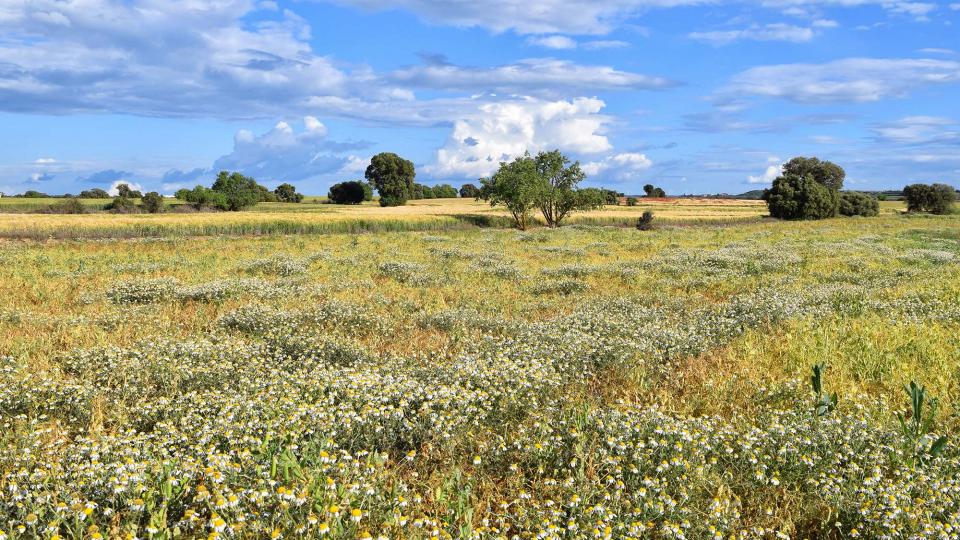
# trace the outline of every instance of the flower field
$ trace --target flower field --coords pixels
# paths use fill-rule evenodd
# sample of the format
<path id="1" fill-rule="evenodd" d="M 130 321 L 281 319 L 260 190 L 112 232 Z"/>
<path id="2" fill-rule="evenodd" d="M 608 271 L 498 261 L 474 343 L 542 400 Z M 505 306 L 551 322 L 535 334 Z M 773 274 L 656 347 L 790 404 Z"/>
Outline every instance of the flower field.
<path id="1" fill-rule="evenodd" d="M 0 241 L 0 538 L 180 538 L 960 538 L 960 225 L 957 218 L 885 214 L 877 218 L 795 223 L 751 220 L 735 225 L 664 226 L 653 231 L 582 224 L 523 232 L 492 228 L 333 234 Z"/>

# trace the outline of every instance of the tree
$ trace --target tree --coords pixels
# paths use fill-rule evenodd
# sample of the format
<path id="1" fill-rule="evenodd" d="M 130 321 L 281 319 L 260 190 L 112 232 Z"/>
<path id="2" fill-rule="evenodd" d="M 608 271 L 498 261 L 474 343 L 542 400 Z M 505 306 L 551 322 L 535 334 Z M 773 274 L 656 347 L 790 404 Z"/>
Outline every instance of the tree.
<path id="1" fill-rule="evenodd" d="M 627 206 L 636 206 L 638 203 L 638 199 L 635 197 L 630 196 L 632 197 L 627 197 L 626 202 Z"/>
<path id="2" fill-rule="evenodd" d="M 529 154 L 525 154 L 510 162 L 501 162 L 498 171 L 488 178 L 481 178 L 478 198 L 489 202 L 491 206 L 504 205 L 511 214 L 517 227 L 522 230 L 526 230 L 530 217 L 530 213 L 537 205 L 537 195 L 540 185 L 536 162 Z"/>
<path id="3" fill-rule="evenodd" d="M 416 200 L 427 199 L 431 199 L 435 198 L 434 192 L 431 187 L 423 184 L 414 183 L 411 193 L 410 199 Z"/>
<path id="4" fill-rule="evenodd" d="M 150 213 L 158 213 L 163 212 L 164 206 L 163 197 L 157 192 L 150 192 L 141 197 L 141 202 L 145 210 Z"/>
<path id="5" fill-rule="evenodd" d="M 142 194 L 140 191 L 132 190 L 128 184 L 124 183 L 120 183 L 115 187 L 118 191 L 118 196 L 125 198 L 141 198 Z"/>
<path id="6" fill-rule="evenodd" d="M 909 212 L 929 212 L 935 214 L 946 214 L 950 212 L 956 199 L 956 193 L 954 188 L 948 185 L 935 183 L 931 185 L 923 184 L 914 184 L 906 186 L 903 191 Z"/>
<path id="7" fill-rule="evenodd" d="M 792 174 L 785 174 L 774 180 L 772 188 L 766 191 L 765 197 L 771 217 L 790 220 L 811 219 L 822 219 L 835 216 L 838 208 L 838 195 L 826 186 L 818 182 L 811 176 L 799 176 Z"/>
<path id="8" fill-rule="evenodd" d="M 652 197 L 654 192 L 655 188 L 656 187 L 651 184 L 647 184 L 642 187 L 647 197 Z"/>
<path id="9" fill-rule="evenodd" d="M 88 190 L 84 190 L 80 192 L 79 197 L 82 198 L 103 199 L 110 198 L 108 192 L 100 188 L 93 188 Z"/>
<path id="10" fill-rule="evenodd" d="M 223 195 L 225 203 L 223 209 L 235 211 L 254 205 L 265 198 L 264 191 L 270 193 L 253 179 L 238 172 L 229 173 L 221 170 L 211 189 Z"/>
<path id="11" fill-rule="evenodd" d="M 225 194 L 205 187 L 201 185 L 197 185 L 193 190 L 182 189 L 177 191 L 177 197 L 191 203 L 196 207 L 211 207 L 225 210 L 228 209 L 228 202 Z"/>
<path id="12" fill-rule="evenodd" d="M 365 177 L 380 194 L 380 206 L 397 206 L 404 205 L 411 196 L 414 186 L 415 170 L 412 162 L 402 158 L 396 154 L 384 152 L 373 156 L 370 163 L 365 172 Z"/>
<path id="13" fill-rule="evenodd" d="M 275 196 L 278 201 L 290 203 L 298 203 L 302 202 L 304 195 L 297 192 L 294 185 L 287 183 L 281 183 L 274 191 Z"/>
<path id="14" fill-rule="evenodd" d="M 364 196 L 363 201 L 365 202 L 373 200 L 373 186 L 369 182 L 358 180 L 357 182 L 361 184 L 363 188 L 364 192 Z"/>
<path id="15" fill-rule="evenodd" d="M 328 199 L 334 204 L 358 204 L 364 201 L 365 193 L 363 183 L 359 181 L 347 181 L 332 185 L 329 189 L 328 194 Z"/>
<path id="16" fill-rule="evenodd" d="M 465 198 L 476 198 L 479 193 L 479 189 L 475 185 L 471 183 L 467 183 L 462 186 L 459 191 L 460 197 Z"/>
<path id="17" fill-rule="evenodd" d="M 540 209 L 548 226 L 552 228 L 557 227 L 571 212 L 602 207 L 606 199 L 605 195 L 600 189 L 580 190 L 576 188 L 586 176 L 576 161 L 570 164 L 570 160 L 556 149 L 552 151 L 538 153 L 535 159 L 538 183 L 536 198 L 537 205 Z"/>
<path id="18" fill-rule="evenodd" d="M 876 198 L 862 192 L 850 191 L 840 192 L 839 214 L 846 216 L 858 216 L 871 217 L 879 215 L 879 203 Z"/>
<path id="19" fill-rule="evenodd" d="M 614 190 L 603 188 L 601 188 L 602 193 L 603 192 L 605 200 L 605 204 L 610 205 L 619 205 L 620 198 L 624 196 L 624 193 L 618 192 Z"/>
<path id="20" fill-rule="evenodd" d="M 432 190 L 435 198 L 458 198 L 458 191 L 452 186 L 448 184 L 440 184 L 435 186 L 434 186 Z"/>
<path id="21" fill-rule="evenodd" d="M 653 198 L 662 198 L 666 197 L 665 191 L 661 188 L 654 186 L 651 184 L 647 184 L 643 187 L 646 197 Z"/>
<path id="22" fill-rule="evenodd" d="M 34 190 L 27 190 L 17 197 L 26 198 L 50 198 L 51 196 L 45 193 Z"/>
<path id="23" fill-rule="evenodd" d="M 108 211 L 115 213 L 135 213 L 139 211 L 130 197 L 118 196 L 113 199 L 114 200 L 103 208 Z"/>
<path id="24" fill-rule="evenodd" d="M 763 198 L 767 203 L 771 216 L 782 219 L 821 219 L 835 216 L 839 213 L 840 199 L 839 191 L 842 187 L 845 173 L 841 167 L 829 161 L 822 161 L 817 158 L 796 157 L 783 165 L 781 175 L 773 181 L 772 187 L 764 192 Z"/>

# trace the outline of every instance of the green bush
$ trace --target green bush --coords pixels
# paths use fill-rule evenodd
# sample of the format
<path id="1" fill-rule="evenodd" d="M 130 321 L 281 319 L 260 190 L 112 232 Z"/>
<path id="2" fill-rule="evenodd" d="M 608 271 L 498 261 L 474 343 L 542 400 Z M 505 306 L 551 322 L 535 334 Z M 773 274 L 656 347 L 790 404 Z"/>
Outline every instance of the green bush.
<path id="1" fill-rule="evenodd" d="M 115 213 L 138 213 L 138 208 L 131 198 L 121 196 L 117 196 L 105 208 L 105 210 Z"/>
<path id="2" fill-rule="evenodd" d="M 651 230 L 655 227 L 653 225 L 654 217 L 654 213 L 648 210 L 643 212 L 642 216 L 637 220 L 636 229 L 643 231 Z"/>
<path id="3" fill-rule="evenodd" d="M 879 202 L 876 198 L 862 192 L 850 191 L 845 191 L 840 193 L 839 213 L 845 216 L 856 216 L 873 217 L 879 215 Z"/>
<path id="4" fill-rule="evenodd" d="M 461 198 L 476 198 L 479 194 L 479 188 L 471 183 L 467 183 L 462 186 L 459 192 Z"/>
<path id="5" fill-rule="evenodd" d="M 161 213 L 164 209 L 164 203 L 163 198 L 158 192 L 149 192 L 142 197 L 141 200 L 142 205 L 147 212 L 152 213 Z"/>
<path id="6" fill-rule="evenodd" d="M 223 195 L 218 206 L 225 210 L 236 211 L 254 205 L 259 202 L 275 196 L 257 183 L 253 178 L 245 176 L 238 172 L 229 173 L 221 170 L 211 189 Z"/>
<path id="7" fill-rule="evenodd" d="M 92 189 L 80 191 L 79 198 L 88 198 L 105 199 L 110 198 L 108 192 L 102 189 L 98 188 L 92 188 Z"/>
<path id="8" fill-rule="evenodd" d="M 49 205 L 42 210 L 41 213 L 56 214 L 82 214 L 87 213 L 87 210 L 79 200 L 71 197 L 57 203 Z"/>
<path id="9" fill-rule="evenodd" d="M 793 174 L 789 174 L 777 178 L 773 183 L 773 187 L 765 192 L 764 196 L 772 217 L 790 220 L 811 220 L 828 218 L 836 215 L 839 208 L 839 193 L 818 182 L 811 176 L 801 176 Z"/>
<path id="10" fill-rule="evenodd" d="M 923 184 L 914 184 L 906 186 L 903 191 L 905 199 L 907 203 L 908 211 L 913 212 L 928 212 L 934 214 L 949 214 L 956 199 L 956 192 L 953 187 L 945 184 L 936 183 L 931 185 Z"/>
<path id="11" fill-rule="evenodd" d="M 639 203 L 637 197 L 634 197 L 630 196 L 632 197 L 627 197 L 626 201 L 626 205 L 629 206 L 635 206 Z"/>
<path id="12" fill-rule="evenodd" d="M 273 192 L 277 201 L 281 202 L 296 203 L 302 202 L 304 195 L 296 192 L 296 187 L 288 183 L 282 183 Z"/>
<path id="13" fill-rule="evenodd" d="M 458 191 L 452 186 L 448 184 L 440 184 L 435 186 L 434 186 L 432 190 L 435 198 L 458 198 Z"/>
<path id="14" fill-rule="evenodd" d="M 329 201 L 334 204 L 358 204 L 364 201 L 365 197 L 365 190 L 362 182 L 356 181 L 347 181 L 332 185 L 329 189 L 328 194 Z"/>

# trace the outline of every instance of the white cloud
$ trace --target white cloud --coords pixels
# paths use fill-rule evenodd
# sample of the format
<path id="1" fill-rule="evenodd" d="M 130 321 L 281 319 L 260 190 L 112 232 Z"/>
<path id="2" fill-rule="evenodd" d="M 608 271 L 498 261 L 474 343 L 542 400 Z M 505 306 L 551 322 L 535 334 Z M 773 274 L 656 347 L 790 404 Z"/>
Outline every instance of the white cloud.
<path id="1" fill-rule="evenodd" d="M 873 130 L 879 140 L 889 142 L 912 144 L 927 144 L 951 142 L 960 142 L 960 123 L 948 118 L 929 116 L 912 116 L 902 118 L 894 122 L 880 124 L 873 126 Z"/>
<path id="2" fill-rule="evenodd" d="M 758 175 L 749 175 L 747 178 L 747 182 L 753 184 L 769 184 L 781 174 L 782 172 L 783 163 L 781 163 L 780 158 L 775 156 L 770 156 L 767 160 L 768 165 L 762 174 Z"/>
<path id="3" fill-rule="evenodd" d="M 465 27 L 483 27 L 498 33 L 511 30 L 521 34 L 605 34 L 622 25 L 632 18 L 654 9 L 662 9 L 683 6 L 726 4 L 745 4 L 780 10 L 826 6 L 849 7 L 864 5 L 877 5 L 891 12 L 923 17 L 932 9 L 925 3 L 890 0 L 749 0 L 742 2 L 707 0 L 530 0 L 522 3 L 512 0 L 476 0 L 469 2 L 442 0 L 333 0 L 338 3 L 370 10 L 406 9 L 433 23 Z"/>
<path id="4" fill-rule="evenodd" d="M 370 163 L 370 157 L 364 158 L 355 155 L 351 155 L 347 157 L 346 161 L 339 171 L 340 173 L 347 174 L 361 174 L 365 172 L 366 168 Z"/>
<path id="5" fill-rule="evenodd" d="M 776 23 L 764 25 L 753 25 L 743 29 L 722 31 L 694 32 L 689 34 L 690 38 L 711 43 L 715 45 L 725 45 L 740 40 L 767 41 L 784 41 L 798 43 L 810 41 L 818 34 L 820 29 L 836 27 L 837 22 L 818 18 L 810 27 L 803 27 L 781 23 Z"/>
<path id="6" fill-rule="evenodd" d="M 232 152 L 215 160 L 212 171 L 224 170 L 239 171 L 265 182 L 299 181 L 306 180 L 341 169 L 349 160 L 337 154 L 345 145 L 326 140 L 327 129 L 316 117 L 307 116 L 303 118 L 303 129 L 298 132 L 288 122 L 280 121 L 270 130 L 258 137 L 248 130 L 239 130 L 234 137 L 234 148 Z"/>
<path id="7" fill-rule="evenodd" d="M 600 176 L 611 177 L 621 180 L 627 180 L 635 178 L 641 173 L 651 167 L 653 163 L 645 154 L 633 152 L 626 152 L 608 156 L 598 161 L 588 162 L 582 165 L 583 171 L 589 176 Z"/>
<path id="8" fill-rule="evenodd" d="M 904 97 L 911 91 L 924 86 L 960 81 L 960 62 L 929 59 L 890 59 L 848 58 L 821 64 L 786 64 L 754 67 L 735 75 L 725 90 L 725 94 L 738 96 L 747 95 L 781 98 L 803 103 L 846 102 L 869 102 L 894 97 Z"/>
<path id="9" fill-rule="evenodd" d="M 582 43 L 582 48 L 589 50 L 597 50 L 621 48 L 629 47 L 630 45 L 628 42 L 620 40 L 593 40 Z"/>
<path id="10" fill-rule="evenodd" d="M 550 36 L 537 36 L 528 38 L 527 43 L 531 45 L 547 48 L 560 50 L 569 49 L 575 49 L 578 45 L 576 41 L 568 37 L 560 35 L 552 35 Z"/>
<path id="11" fill-rule="evenodd" d="M 117 180 L 112 183 L 107 191 L 110 196 L 118 196 L 119 194 L 118 186 L 122 184 L 127 184 L 131 190 L 136 191 L 143 191 L 143 187 L 141 184 L 124 180 Z"/>
<path id="12" fill-rule="evenodd" d="M 389 77 L 392 82 L 415 87 L 449 90 L 489 91 L 524 94 L 543 92 L 553 93 L 558 89 L 580 90 L 625 89 L 662 89 L 675 84 L 664 78 L 622 71 L 606 66 L 585 66 L 568 61 L 547 58 L 521 60 L 513 64 L 490 67 L 466 67 L 443 63 L 436 63 L 406 68 L 392 72 Z"/>
<path id="13" fill-rule="evenodd" d="M 43 165 L 52 164 L 56 163 L 56 160 L 52 158 L 39 158 L 34 161 L 35 164 L 39 165 Z"/>
<path id="14" fill-rule="evenodd" d="M 605 106 L 601 100 L 594 98 L 577 98 L 570 101 L 550 101 L 528 98 L 481 104 L 473 114 L 456 121 L 447 142 L 437 152 L 435 163 L 426 168 L 427 172 L 436 177 L 448 176 L 474 178 L 488 175 L 495 171 L 501 161 L 508 161 L 528 151 L 532 153 L 556 148 L 566 152 L 590 154 L 607 151 L 612 147 L 603 132 L 608 118 L 598 113 Z"/>

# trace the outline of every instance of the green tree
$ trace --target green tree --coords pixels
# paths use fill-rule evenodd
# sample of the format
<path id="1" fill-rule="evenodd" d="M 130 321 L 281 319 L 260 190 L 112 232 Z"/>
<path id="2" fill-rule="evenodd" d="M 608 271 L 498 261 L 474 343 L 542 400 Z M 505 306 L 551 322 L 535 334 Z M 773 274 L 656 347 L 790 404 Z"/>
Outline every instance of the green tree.
<path id="1" fill-rule="evenodd" d="M 530 218 L 530 213 L 537 205 L 537 195 L 540 188 L 540 183 L 536 161 L 526 152 L 524 155 L 510 162 L 501 162 L 498 171 L 488 178 L 481 178 L 478 198 L 489 202 L 491 206 L 504 205 L 512 216 L 517 227 L 523 231 L 527 228 Z"/>
<path id="2" fill-rule="evenodd" d="M 220 171 L 211 189 L 215 192 L 222 194 L 225 202 L 223 209 L 231 211 L 237 211 L 253 205 L 263 200 L 265 188 L 256 183 L 254 179 L 237 172 L 230 173 L 226 171 Z"/>
<path id="3" fill-rule="evenodd" d="M 807 219 L 822 219 L 835 216 L 838 210 L 839 196 L 828 187 L 818 182 L 811 176 L 785 175 L 774 180 L 772 188 L 765 192 L 765 199 L 771 216 L 782 219 L 794 220 Z"/>
<path id="4" fill-rule="evenodd" d="M 956 190 L 950 185 L 936 183 L 931 185 L 923 184 L 914 184 L 906 186 L 903 191 L 905 199 L 907 203 L 908 211 L 913 212 L 929 212 L 935 214 L 946 214 L 950 212 L 956 199 Z"/>
<path id="5" fill-rule="evenodd" d="M 771 216 L 782 219 L 822 219 L 835 216 L 839 213 L 840 201 L 839 191 L 842 187 L 845 173 L 841 167 L 829 161 L 822 161 L 817 158 L 796 157 L 783 165 L 781 175 L 774 180 L 772 187 L 764 192 L 763 198 L 767 203 Z"/>
<path id="6" fill-rule="evenodd" d="M 460 197 L 465 198 L 476 198 L 478 195 L 480 190 L 475 185 L 471 183 L 467 183 L 462 186 L 459 191 Z"/>
<path id="7" fill-rule="evenodd" d="M 845 191 L 840 193 L 839 215 L 848 216 L 857 216 L 872 217 L 879 215 L 879 203 L 876 198 L 862 192 L 850 191 Z"/>
<path id="8" fill-rule="evenodd" d="M 145 210 L 150 213 L 159 213 L 164 211 L 164 204 L 163 197 L 157 192 L 150 192 L 141 197 L 141 203 Z"/>
<path id="9" fill-rule="evenodd" d="M 578 185 L 586 176 L 577 162 L 570 163 L 569 159 L 557 150 L 538 153 L 535 159 L 538 182 L 538 188 L 535 196 L 537 205 L 540 209 L 548 226 L 552 228 L 556 227 L 572 212 L 602 207 L 606 199 L 605 193 L 597 189 L 579 190 Z"/>
<path id="10" fill-rule="evenodd" d="M 440 184 L 433 187 L 433 193 L 435 198 L 458 198 L 458 191 L 452 186 L 448 184 Z"/>
<path id="11" fill-rule="evenodd" d="M 99 188 L 92 188 L 92 189 L 80 191 L 79 198 L 88 198 L 105 199 L 110 197 L 107 191 Z"/>
<path id="12" fill-rule="evenodd" d="M 124 183 L 120 183 L 115 187 L 118 191 L 118 196 L 125 198 L 142 198 L 142 193 L 136 190 L 132 190 L 128 184 Z"/>
<path id="13" fill-rule="evenodd" d="M 282 183 L 274 190 L 274 194 L 277 200 L 281 202 L 296 203 L 302 202 L 304 195 L 296 192 L 296 187 L 288 183 Z"/>
<path id="14" fill-rule="evenodd" d="M 332 185 L 329 189 L 328 194 L 328 198 L 332 204 L 359 204 L 364 201 L 365 193 L 363 182 L 357 181 L 347 181 Z"/>
<path id="15" fill-rule="evenodd" d="M 373 187 L 370 183 L 366 181 L 358 180 L 358 182 L 362 185 L 364 192 L 364 196 L 363 201 L 365 202 L 373 200 Z"/>
<path id="16" fill-rule="evenodd" d="M 199 208 L 204 207 L 218 208 L 224 210 L 228 209 L 228 202 L 225 194 L 205 187 L 201 185 L 197 185 L 193 190 L 179 190 L 177 196 Z"/>
<path id="17" fill-rule="evenodd" d="M 414 185 L 415 171 L 413 163 L 393 153 L 384 152 L 373 156 L 370 163 L 365 172 L 365 177 L 380 194 L 380 206 L 403 206 L 411 196 Z"/>

